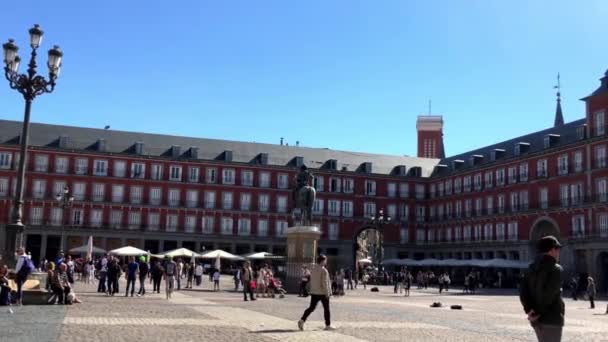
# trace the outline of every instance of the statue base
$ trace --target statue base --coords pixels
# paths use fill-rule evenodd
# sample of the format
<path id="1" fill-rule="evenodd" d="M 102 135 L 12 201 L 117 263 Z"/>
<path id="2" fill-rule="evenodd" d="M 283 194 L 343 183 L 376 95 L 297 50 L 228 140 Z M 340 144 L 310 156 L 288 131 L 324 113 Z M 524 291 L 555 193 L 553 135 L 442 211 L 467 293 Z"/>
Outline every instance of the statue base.
<path id="1" fill-rule="evenodd" d="M 295 294 L 299 293 L 300 286 L 302 275 L 302 266 L 307 265 L 314 264 L 316 259 L 317 253 L 318 241 L 322 233 L 318 227 L 314 226 L 296 226 L 288 228 L 286 233 L 287 241 L 287 274 L 284 288 L 289 293 Z"/>

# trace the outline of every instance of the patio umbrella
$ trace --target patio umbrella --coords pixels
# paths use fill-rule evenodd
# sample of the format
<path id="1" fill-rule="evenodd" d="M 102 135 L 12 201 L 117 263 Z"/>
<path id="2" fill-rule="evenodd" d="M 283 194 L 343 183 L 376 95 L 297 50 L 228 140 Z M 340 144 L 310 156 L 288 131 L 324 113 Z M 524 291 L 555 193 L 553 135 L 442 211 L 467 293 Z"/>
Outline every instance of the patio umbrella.
<path id="1" fill-rule="evenodd" d="M 199 257 L 202 258 L 211 259 L 215 259 L 219 257 L 222 259 L 235 260 L 243 260 L 245 259 L 241 257 L 219 249 L 217 250 L 211 251 L 203 254 Z"/>
<path id="2" fill-rule="evenodd" d="M 244 254 L 244 258 L 251 260 L 258 260 L 277 259 L 284 259 L 285 257 L 283 256 L 275 255 L 271 253 L 267 252 L 259 252 L 255 253 L 252 253 L 245 255 Z"/>
<path id="3" fill-rule="evenodd" d="M 115 249 L 110 251 L 109 254 L 120 256 L 136 256 L 145 255 L 149 252 L 130 246 L 126 246 L 121 248 Z"/>
<path id="4" fill-rule="evenodd" d="M 89 245 L 88 244 L 73 248 L 68 251 L 71 253 L 88 253 L 89 249 Z M 98 247 L 93 246 L 92 249 L 92 253 L 95 254 L 102 254 L 106 253 L 106 250 L 103 249 Z"/>
<path id="5" fill-rule="evenodd" d="M 162 256 L 170 256 L 174 258 L 177 257 L 200 257 L 200 255 L 186 248 L 179 248 L 177 249 L 168 251 L 160 254 Z"/>

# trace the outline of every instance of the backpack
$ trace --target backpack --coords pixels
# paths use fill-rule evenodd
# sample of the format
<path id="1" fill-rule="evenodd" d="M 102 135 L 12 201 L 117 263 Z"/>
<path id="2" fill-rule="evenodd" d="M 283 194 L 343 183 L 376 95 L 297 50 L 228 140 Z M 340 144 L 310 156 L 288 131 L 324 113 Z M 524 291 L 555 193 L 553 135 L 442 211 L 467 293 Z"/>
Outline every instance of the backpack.
<path id="1" fill-rule="evenodd" d="M 35 267 L 31 259 L 28 258 L 23 256 L 22 258 L 25 258 L 24 262 L 21 267 L 17 275 L 19 279 L 26 280 L 29 275 L 34 269 Z"/>

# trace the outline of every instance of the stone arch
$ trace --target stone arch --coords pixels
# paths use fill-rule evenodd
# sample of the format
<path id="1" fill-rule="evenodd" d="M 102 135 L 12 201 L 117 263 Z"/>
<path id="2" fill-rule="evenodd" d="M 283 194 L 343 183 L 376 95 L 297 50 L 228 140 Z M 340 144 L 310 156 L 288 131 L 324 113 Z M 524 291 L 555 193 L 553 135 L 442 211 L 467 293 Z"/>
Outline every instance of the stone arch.
<path id="1" fill-rule="evenodd" d="M 374 231 L 378 233 L 380 239 L 383 239 L 383 232 L 375 226 L 367 224 L 360 227 L 355 233 L 352 238 L 353 246 L 353 254 L 352 256 L 353 268 L 358 273 L 359 269 L 358 260 L 363 256 L 359 255 L 362 253 L 361 248 L 367 246 L 360 246 L 360 237 L 362 237 L 363 233 L 367 233 L 369 231 Z M 367 254 L 369 255 L 370 250 Z"/>
<path id="2" fill-rule="evenodd" d="M 561 240 L 561 235 L 560 231 L 559 226 L 555 220 L 547 216 L 543 216 L 538 218 L 533 224 L 530 230 L 529 239 L 530 243 L 534 243 L 544 236 L 551 235 L 555 236 L 559 240 Z"/>

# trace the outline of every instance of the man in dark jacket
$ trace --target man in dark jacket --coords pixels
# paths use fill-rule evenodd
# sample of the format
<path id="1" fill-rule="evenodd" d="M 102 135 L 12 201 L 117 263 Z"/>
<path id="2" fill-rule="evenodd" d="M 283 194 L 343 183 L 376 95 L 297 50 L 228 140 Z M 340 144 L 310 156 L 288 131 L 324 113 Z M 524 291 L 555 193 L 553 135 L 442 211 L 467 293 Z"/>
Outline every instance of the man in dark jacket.
<path id="1" fill-rule="evenodd" d="M 139 276 L 140 288 L 138 292 L 137 296 L 141 296 L 145 295 L 145 281 L 149 271 L 149 266 L 147 262 L 146 257 L 142 256 L 140 257 L 139 266 Z"/>
<path id="2" fill-rule="evenodd" d="M 538 249 L 541 254 L 530 266 L 520 286 L 520 300 L 531 324 L 537 336 L 539 342 L 549 341 L 553 342 L 557 342 L 561 340 L 562 330 L 564 323 L 564 304 L 561 297 L 561 276 L 562 268 L 558 263 L 560 250 L 562 246 L 554 236 L 545 236 L 538 241 Z"/>

